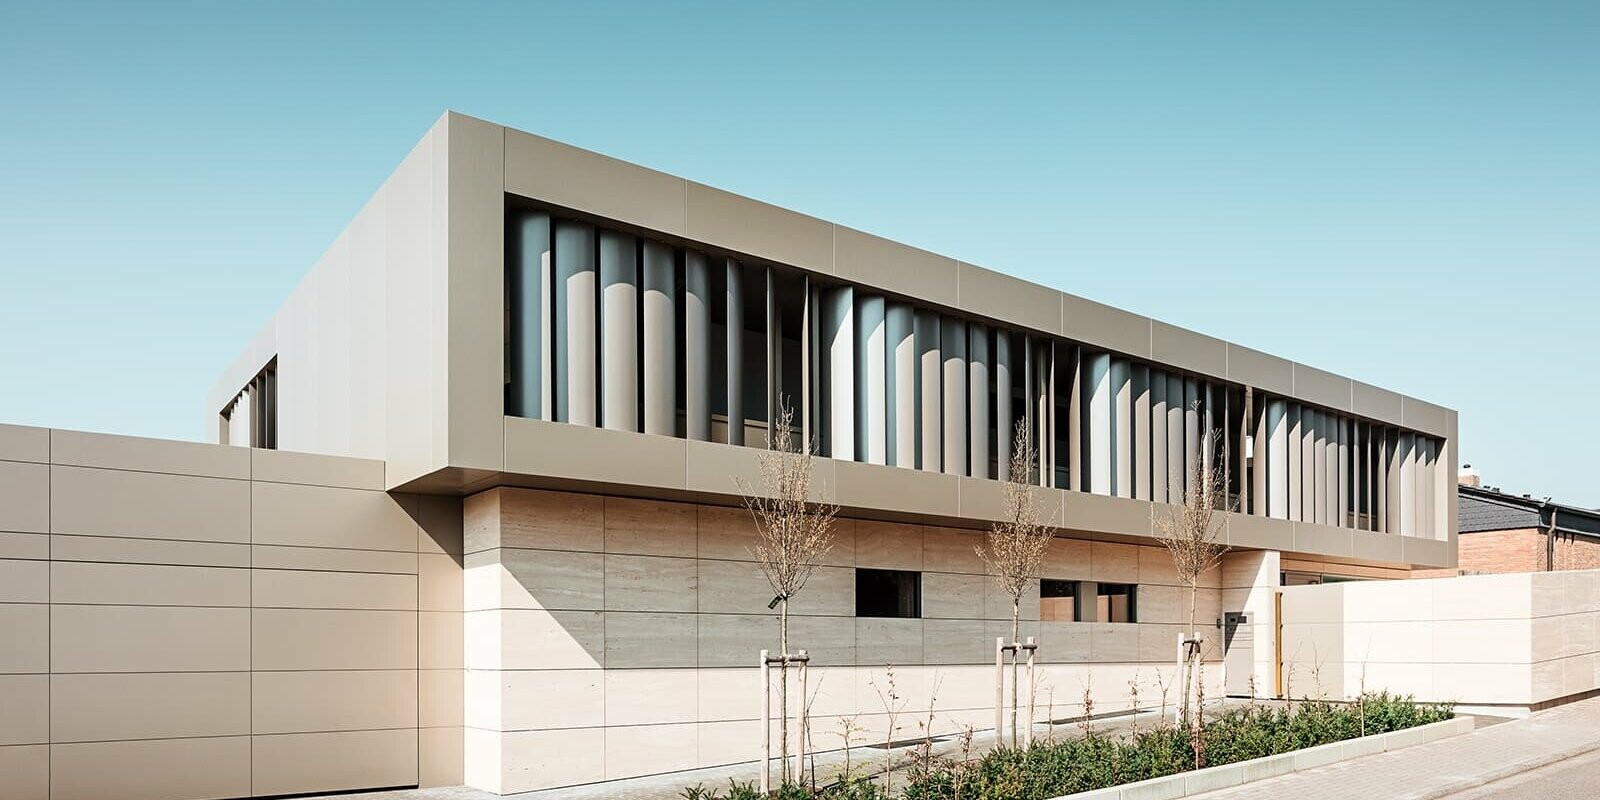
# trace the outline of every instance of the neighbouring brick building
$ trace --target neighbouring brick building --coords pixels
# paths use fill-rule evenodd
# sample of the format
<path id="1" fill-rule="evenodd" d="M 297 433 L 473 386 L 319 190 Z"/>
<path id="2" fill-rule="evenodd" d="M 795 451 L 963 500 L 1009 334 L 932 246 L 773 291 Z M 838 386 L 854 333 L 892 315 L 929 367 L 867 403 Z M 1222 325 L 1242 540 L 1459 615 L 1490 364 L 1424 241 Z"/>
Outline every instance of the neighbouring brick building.
<path id="1" fill-rule="evenodd" d="M 1475 475 L 1464 474 L 1459 491 L 1459 563 L 1456 569 L 1416 571 L 1414 577 L 1531 572 L 1539 571 L 1600 569 L 1600 510 L 1580 508 L 1530 496 L 1505 493 L 1496 488 L 1477 486 Z"/>

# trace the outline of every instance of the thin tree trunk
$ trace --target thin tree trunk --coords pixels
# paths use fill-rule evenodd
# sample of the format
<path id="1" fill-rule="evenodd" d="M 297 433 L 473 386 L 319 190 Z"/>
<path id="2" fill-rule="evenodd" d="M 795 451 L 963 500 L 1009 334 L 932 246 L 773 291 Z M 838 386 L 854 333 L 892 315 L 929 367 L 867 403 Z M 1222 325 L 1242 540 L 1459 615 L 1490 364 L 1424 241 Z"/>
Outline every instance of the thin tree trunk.
<path id="1" fill-rule="evenodd" d="M 1020 647 L 1012 650 L 1012 689 L 1011 728 L 1012 746 L 1016 747 L 1018 743 L 1018 705 L 1019 701 L 1018 672 L 1018 657 L 1020 653 Z M 1019 644 L 1019 630 L 1020 600 L 1014 599 L 1012 622 L 1012 645 Z"/>
<path id="2" fill-rule="evenodd" d="M 780 749 L 782 768 L 781 773 L 783 777 L 781 783 L 786 784 L 790 782 L 790 763 L 788 759 L 788 716 L 787 693 L 788 683 L 787 679 L 788 659 L 787 598 L 780 601 L 780 656 L 782 660 L 780 666 Z"/>

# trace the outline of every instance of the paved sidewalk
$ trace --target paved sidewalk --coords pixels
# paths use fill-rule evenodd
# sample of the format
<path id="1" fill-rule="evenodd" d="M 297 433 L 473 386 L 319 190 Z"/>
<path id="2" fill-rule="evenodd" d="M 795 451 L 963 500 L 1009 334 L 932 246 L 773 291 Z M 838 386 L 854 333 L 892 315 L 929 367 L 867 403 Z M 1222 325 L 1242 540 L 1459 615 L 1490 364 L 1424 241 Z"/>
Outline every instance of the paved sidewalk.
<path id="1" fill-rule="evenodd" d="M 1192 797 L 1196 800 L 1279 800 L 1286 797 L 1363 800 L 1431 800 L 1470 790 L 1550 763 L 1600 750 L 1600 698 L 1577 702 L 1443 740 L 1343 762 Z"/>

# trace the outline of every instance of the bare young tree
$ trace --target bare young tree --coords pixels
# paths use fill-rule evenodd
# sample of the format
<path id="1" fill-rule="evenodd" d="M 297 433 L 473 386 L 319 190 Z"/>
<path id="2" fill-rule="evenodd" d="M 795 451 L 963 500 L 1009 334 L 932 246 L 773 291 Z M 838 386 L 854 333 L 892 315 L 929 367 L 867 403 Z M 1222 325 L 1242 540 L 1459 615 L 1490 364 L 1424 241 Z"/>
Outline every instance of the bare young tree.
<path id="1" fill-rule="evenodd" d="M 994 524 L 985 541 L 976 551 L 999 587 L 1012 602 L 1011 644 L 1019 643 L 1021 599 L 1039 578 L 1048 546 L 1054 535 L 1038 505 L 1029 476 L 1037 456 L 1025 421 L 1019 420 L 1015 427 L 1008 478 L 1002 485 L 1002 499 L 1005 516 L 1003 520 Z M 1011 730 L 1013 743 L 1017 741 L 1018 715 L 1018 658 L 1012 657 L 1012 676 Z"/>
<path id="2" fill-rule="evenodd" d="M 756 524 L 757 538 L 750 551 L 772 587 L 779 618 L 780 672 L 780 750 L 785 781 L 789 781 L 788 682 L 789 643 L 788 638 L 788 602 L 800 592 L 832 546 L 834 538 L 833 522 L 838 507 L 811 501 L 814 443 L 807 441 L 796 447 L 792 407 L 784 402 L 769 431 L 768 449 L 758 457 L 758 487 L 750 487 L 741 479 L 734 479 Z"/>
<path id="3" fill-rule="evenodd" d="M 1222 519 L 1217 519 L 1217 512 L 1230 510 L 1224 461 L 1219 456 L 1214 463 L 1199 457 L 1191 468 L 1181 495 L 1181 503 L 1170 508 L 1168 515 L 1157 520 L 1159 537 L 1168 550 L 1178 578 L 1189 591 L 1189 606 L 1186 656 L 1180 685 L 1182 720 L 1190 721 L 1190 703 L 1197 662 L 1201 655 L 1198 629 L 1196 623 L 1198 585 L 1204 575 L 1219 565 L 1227 547 L 1219 541 Z M 1220 453 L 1221 431 L 1213 430 L 1206 433 L 1206 440 L 1199 449 L 1201 453 Z"/>

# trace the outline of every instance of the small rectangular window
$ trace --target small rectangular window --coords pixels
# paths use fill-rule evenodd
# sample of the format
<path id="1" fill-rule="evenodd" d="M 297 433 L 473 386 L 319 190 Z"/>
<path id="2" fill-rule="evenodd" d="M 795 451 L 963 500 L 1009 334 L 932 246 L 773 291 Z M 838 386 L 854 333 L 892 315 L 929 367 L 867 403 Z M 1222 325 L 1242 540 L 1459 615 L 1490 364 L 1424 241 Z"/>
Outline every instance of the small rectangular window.
<path id="1" fill-rule="evenodd" d="M 1137 621 L 1136 608 L 1136 586 L 1131 584 L 1099 583 L 1096 586 L 1096 612 L 1098 622 L 1123 623 L 1132 623 Z"/>
<path id="2" fill-rule="evenodd" d="M 1068 580 L 1042 579 L 1040 583 L 1040 617 L 1042 621 L 1068 622 L 1077 621 L 1077 599 L 1080 585 L 1078 581 Z"/>
<path id="3" fill-rule="evenodd" d="M 920 573 L 911 571 L 868 569 L 856 569 L 856 616 L 861 617 L 900 618 L 921 618 L 920 588 Z"/>

